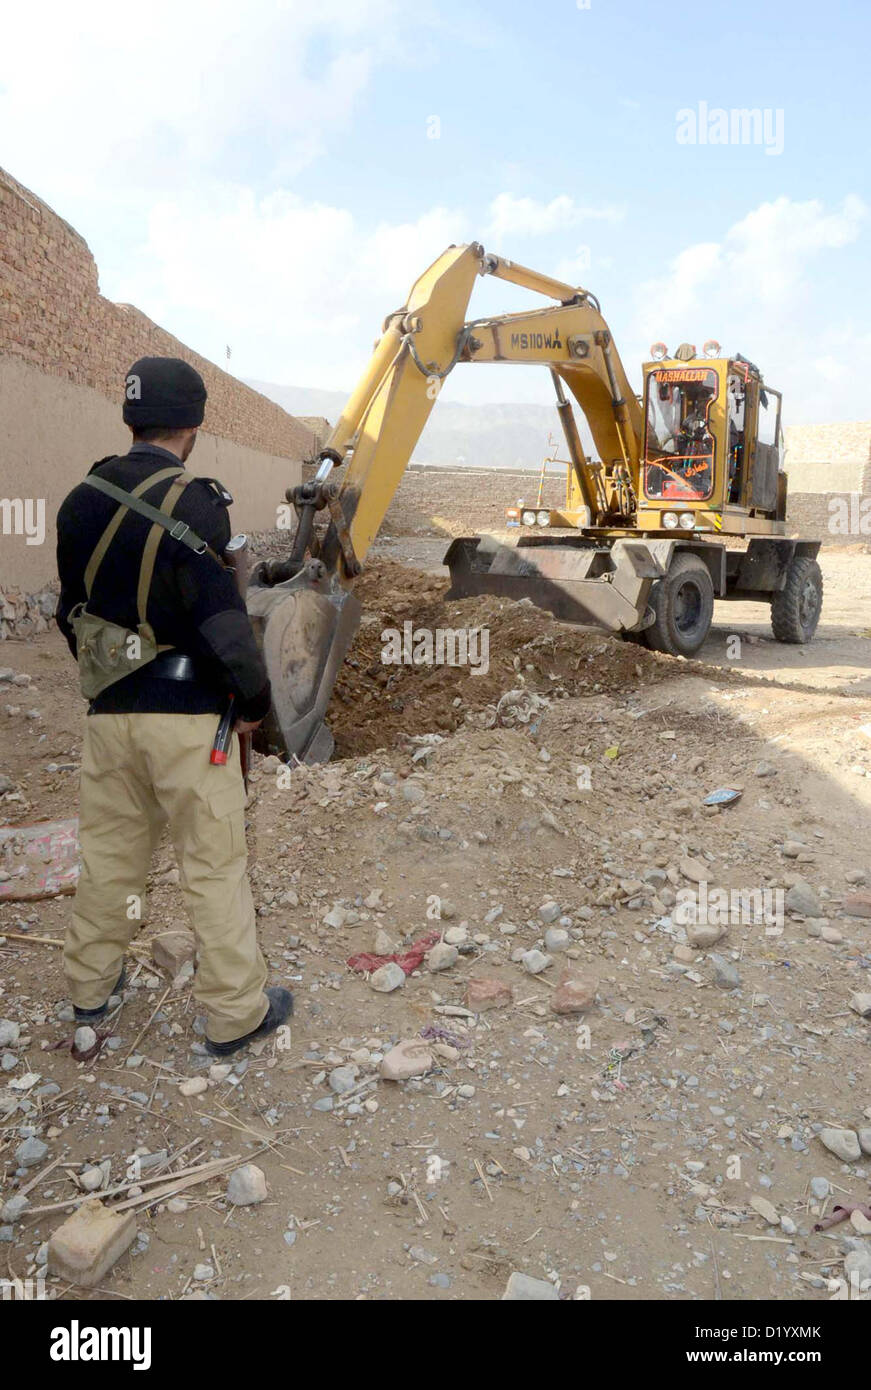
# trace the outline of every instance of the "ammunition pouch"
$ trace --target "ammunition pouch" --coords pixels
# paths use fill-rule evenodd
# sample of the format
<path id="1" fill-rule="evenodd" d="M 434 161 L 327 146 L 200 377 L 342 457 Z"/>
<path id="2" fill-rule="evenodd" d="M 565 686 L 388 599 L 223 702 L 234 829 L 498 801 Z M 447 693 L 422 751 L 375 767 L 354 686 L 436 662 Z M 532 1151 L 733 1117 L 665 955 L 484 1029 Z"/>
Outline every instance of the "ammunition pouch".
<path id="1" fill-rule="evenodd" d="M 158 654 L 168 648 L 157 644 L 152 628 L 144 622 L 134 631 L 90 613 L 83 602 L 70 612 L 69 621 L 75 634 L 81 693 L 91 701 L 109 686 L 153 661 Z"/>

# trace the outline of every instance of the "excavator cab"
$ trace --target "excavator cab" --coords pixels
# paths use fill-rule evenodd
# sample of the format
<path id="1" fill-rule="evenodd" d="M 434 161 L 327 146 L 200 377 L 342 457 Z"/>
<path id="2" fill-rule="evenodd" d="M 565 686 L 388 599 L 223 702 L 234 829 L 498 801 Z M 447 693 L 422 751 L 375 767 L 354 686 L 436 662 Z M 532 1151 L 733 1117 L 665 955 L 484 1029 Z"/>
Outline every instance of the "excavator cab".
<path id="1" fill-rule="evenodd" d="M 648 374 L 646 386 L 645 421 L 645 448 L 643 466 L 643 491 L 649 500 L 693 503 L 710 499 L 714 487 L 716 444 L 711 411 L 718 397 L 719 383 L 716 371 L 708 369 L 662 368 Z"/>
<path id="2" fill-rule="evenodd" d="M 684 343 L 670 358 L 662 344 L 653 345 L 652 360 L 644 365 L 644 440 L 640 471 L 638 529 L 712 530 L 744 534 L 749 517 L 768 522 L 782 520 L 781 473 L 783 454 L 779 393 L 765 384 L 758 368 L 740 355 L 730 358 L 710 355 L 720 347 L 712 341 L 700 357 L 693 346 Z"/>

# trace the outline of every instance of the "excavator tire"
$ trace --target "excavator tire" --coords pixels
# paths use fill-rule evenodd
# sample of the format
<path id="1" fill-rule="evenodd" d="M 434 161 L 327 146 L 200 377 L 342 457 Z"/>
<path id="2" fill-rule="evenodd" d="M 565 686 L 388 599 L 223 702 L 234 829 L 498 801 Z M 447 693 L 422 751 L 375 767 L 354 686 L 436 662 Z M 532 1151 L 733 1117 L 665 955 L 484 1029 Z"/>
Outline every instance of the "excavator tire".
<path id="1" fill-rule="evenodd" d="M 649 648 L 673 655 L 692 656 L 700 649 L 709 633 L 713 612 L 714 597 L 713 586 L 708 568 L 698 556 L 685 552 L 677 552 L 665 577 L 653 584 L 648 601 L 655 614 L 655 622 L 642 633 Z"/>
<path id="2" fill-rule="evenodd" d="M 822 573 L 816 560 L 807 556 L 795 556 L 790 563 L 784 588 L 773 596 L 771 607 L 771 619 L 774 638 L 781 643 L 802 644 L 811 640 L 816 629 L 822 607 L 823 591 Z"/>

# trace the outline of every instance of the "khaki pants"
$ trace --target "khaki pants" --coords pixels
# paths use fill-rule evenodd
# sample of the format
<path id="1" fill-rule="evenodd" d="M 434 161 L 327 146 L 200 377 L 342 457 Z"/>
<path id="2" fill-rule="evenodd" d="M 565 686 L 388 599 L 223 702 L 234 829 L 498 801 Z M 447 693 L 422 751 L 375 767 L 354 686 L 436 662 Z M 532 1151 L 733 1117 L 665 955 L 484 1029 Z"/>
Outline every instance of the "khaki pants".
<path id="1" fill-rule="evenodd" d="M 245 798 L 237 738 L 233 739 L 227 765 L 213 767 L 208 759 L 217 723 L 216 714 L 100 714 L 87 717 L 81 773 L 80 834 L 82 867 L 64 950 L 65 971 L 74 1005 L 89 1010 L 105 1003 L 121 971 L 124 953 L 140 922 L 151 856 L 167 822 L 177 855 L 184 898 L 197 941 L 199 959 L 193 994 L 207 1015 L 207 1036 L 217 1042 L 231 1041 L 259 1026 L 269 1006 L 264 991 L 267 971 L 256 941 L 255 913 L 248 879 L 244 819 Z"/>

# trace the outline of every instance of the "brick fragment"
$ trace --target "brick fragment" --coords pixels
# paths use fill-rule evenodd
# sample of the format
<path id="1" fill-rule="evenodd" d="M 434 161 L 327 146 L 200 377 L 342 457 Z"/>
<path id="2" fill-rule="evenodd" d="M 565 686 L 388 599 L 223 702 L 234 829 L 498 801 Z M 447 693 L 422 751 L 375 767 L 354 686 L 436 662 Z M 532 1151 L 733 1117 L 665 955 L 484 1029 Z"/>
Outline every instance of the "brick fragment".
<path id="1" fill-rule="evenodd" d="M 82 1204 L 52 1235 L 49 1241 L 48 1264 L 50 1272 L 86 1288 L 96 1287 L 120 1257 L 131 1245 L 136 1235 L 136 1220 L 133 1211 L 119 1212 L 107 1210 L 99 1199 L 92 1198 Z"/>

